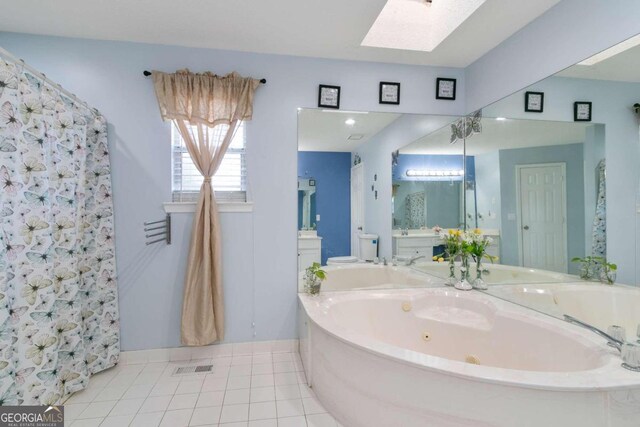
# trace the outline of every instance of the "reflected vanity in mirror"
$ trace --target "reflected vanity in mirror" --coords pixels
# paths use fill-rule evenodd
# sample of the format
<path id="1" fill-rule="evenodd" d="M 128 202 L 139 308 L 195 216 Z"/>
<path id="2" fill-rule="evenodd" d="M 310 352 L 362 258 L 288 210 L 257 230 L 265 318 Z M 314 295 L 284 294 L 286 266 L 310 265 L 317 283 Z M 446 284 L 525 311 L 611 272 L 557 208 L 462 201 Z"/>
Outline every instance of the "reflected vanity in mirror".
<path id="1" fill-rule="evenodd" d="M 450 229 L 465 228 L 465 209 L 467 188 L 472 188 L 474 172 L 473 161 L 465 162 L 463 138 L 458 138 L 456 121 L 416 140 L 401 148 L 392 156 L 393 256 L 399 259 L 412 258 L 421 263 L 430 263 L 433 256 L 443 253 L 442 243 L 434 228 Z"/>

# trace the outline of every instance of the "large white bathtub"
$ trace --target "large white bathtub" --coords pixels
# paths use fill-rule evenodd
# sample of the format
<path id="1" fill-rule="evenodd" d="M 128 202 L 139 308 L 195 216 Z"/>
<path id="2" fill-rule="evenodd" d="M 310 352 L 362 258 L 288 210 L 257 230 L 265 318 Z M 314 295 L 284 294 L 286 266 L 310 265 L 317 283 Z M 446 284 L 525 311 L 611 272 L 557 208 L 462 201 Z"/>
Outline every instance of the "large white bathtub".
<path id="1" fill-rule="evenodd" d="M 487 292 L 492 295 L 561 318 L 565 313 L 606 331 L 607 327 L 611 325 L 625 326 L 628 341 L 636 341 L 638 328 L 640 324 L 640 288 L 621 285 L 609 285 L 591 282 L 574 282 L 558 284 L 536 284 L 496 286 L 492 286 Z"/>
<path id="2" fill-rule="evenodd" d="M 478 292 L 462 292 L 446 288 L 346 292 L 326 292 L 316 297 L 300 294 L 300 348 L 308 381 L 323 404 L 344 425 L 349 427 L 442 426 L 576 426 L 640 426 L 640 374 L 620 368 L 620 356 L 598 336 L 573 325 Z"/>
<path id="3" fill-rule="evenodd" d="M 484 281 L 488 284 L 511 284 L 534 283 L 548 283 L 571 282 L 575 281 L 577 277 L 561 273 L 537 269 L 497 264 L 488 263 L 483 264 L 491 272 L 483 276 Z M 426 262 L 414 264 L 413 268 L 421 272 L 433 275 L 440 278 L 445 279 L 449 276 L 449 268 L 448 263 Z M 460 263 L 456 263 L 455 269 L 457 277 L 459 277 L 459 269 Z M 475 278 L 475 265 L 472 264 L 471 276 Z"/>
<path id="4" fill-rule="evenodd" d="M 371 289 L 386 289 L 443 286 L 444 281 L 436 277 L 416 271 L 408 267 L 366 263 L 357 263 L 353 264 L 324 266 L 322 268 L 326 273 L 326 278 L 321 287 L 321 291 L 337 291 Z M 299 291 L 304 292 L 304 271 L 299 274 Z"/>

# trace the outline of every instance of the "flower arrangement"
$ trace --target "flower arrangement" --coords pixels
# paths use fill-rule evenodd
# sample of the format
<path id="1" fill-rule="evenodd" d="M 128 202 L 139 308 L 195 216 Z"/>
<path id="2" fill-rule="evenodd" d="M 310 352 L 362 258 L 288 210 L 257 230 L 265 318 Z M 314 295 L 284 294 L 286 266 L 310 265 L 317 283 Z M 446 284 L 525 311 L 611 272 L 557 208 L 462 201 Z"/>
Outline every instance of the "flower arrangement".
<path id="1" fill-rule="evenodd" d="M 445 249 L 445 256 L 449 263 L 449 277 L 446 284 L 454 286 L 458 289 L 468 290 L 474 287 L 481 289 L 487 289 L 481 274 L 488 272 L 482 265 L 482 261 L 487 258 L 493 262 L 497 258 L 487 254 L 487 249 L 493 241 L 489 236 L 483 235 L 481 230 L 476 228 L 472 231 L 465 231 L 457 229 L 450 229 L 445 232 L 440 229 L 438 233 L 440 238 L 443 242 Z M 471 257 L 476 263 L 476 277 L 473 281 L 473 286 L 471 283 L 469 262 Z M 457 278 L 455 272 L 455 260 L 459 257 L 461 262 L 460 271 L 460 279 Z M 442 262 L 445 260 L 440 256 L 435 256 L 434 261 Z"/>
<path id="2" fill-rule="evenodd" d="M 476 277 L 473 282 L 473 286 L 478 289 L 487 289 L 487 286 L 482 277 L 482 276 L 487 270 L 483 269 L 482 262 L 485 257 L 492 262 L 497 258 L 488 254 L 487 253 L 487 249 L 494 240 L 490 237 L 482 234 L 482 232 L 478 227 L 471 232 L 467 234 L 468 241 L 466 251 L 469 253 L 476 263 Z"/>

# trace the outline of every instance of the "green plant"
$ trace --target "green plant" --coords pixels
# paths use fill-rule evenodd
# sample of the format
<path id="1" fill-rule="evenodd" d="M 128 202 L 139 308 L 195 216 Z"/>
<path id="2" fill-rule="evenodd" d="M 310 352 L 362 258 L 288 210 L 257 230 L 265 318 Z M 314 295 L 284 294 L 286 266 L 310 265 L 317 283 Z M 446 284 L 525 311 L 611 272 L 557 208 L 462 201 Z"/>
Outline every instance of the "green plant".
<path id="1" fill-rule="evenodd" d="M 608 262 L 605 257 L 593 256 L 587 256 L 583 258 L 577 257 L 572 258 L 572 262 L 581 264 L 579 276 L 584 280 L 598 279 L 609 284 L 613 284 L 615 281 L 615 277 L 617 269 L 617 264 Z"/>
<path id="2" fill-rule="evenodd" d="M 307 272 L 307 276 L 314 276 L 321 280 L 321 281 L 326 279 L 326 272 L 321 268 L 321 264 L 316 262 L 314 262 L 311 266 L 307 267 L 306 272 Z"/>
<path id="3" fill-rule="evenodd" d="M 309 294 L 313 295 L 317 295 L 320 293 L 320 289 L 322 281 L 326 279 L 326 273 L 321 267 L 320 263 L 314 262 L 311 266 L 307 267 L 305 271 L 305 284 L 306 290 Z"/>

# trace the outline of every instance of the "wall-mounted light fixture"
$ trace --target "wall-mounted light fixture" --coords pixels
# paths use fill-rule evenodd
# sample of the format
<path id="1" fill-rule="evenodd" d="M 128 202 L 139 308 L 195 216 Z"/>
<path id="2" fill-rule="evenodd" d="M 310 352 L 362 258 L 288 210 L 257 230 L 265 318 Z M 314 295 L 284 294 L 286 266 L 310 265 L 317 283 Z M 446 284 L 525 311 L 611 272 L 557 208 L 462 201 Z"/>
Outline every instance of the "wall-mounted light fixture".
<path id="1" fill-rule="evenodd" d="M 406 171 L 406 175 L 410 177 L 453 177 L 464 176 L 464 170 L 428 170 L 414 169 L 410 169 Z"/>

